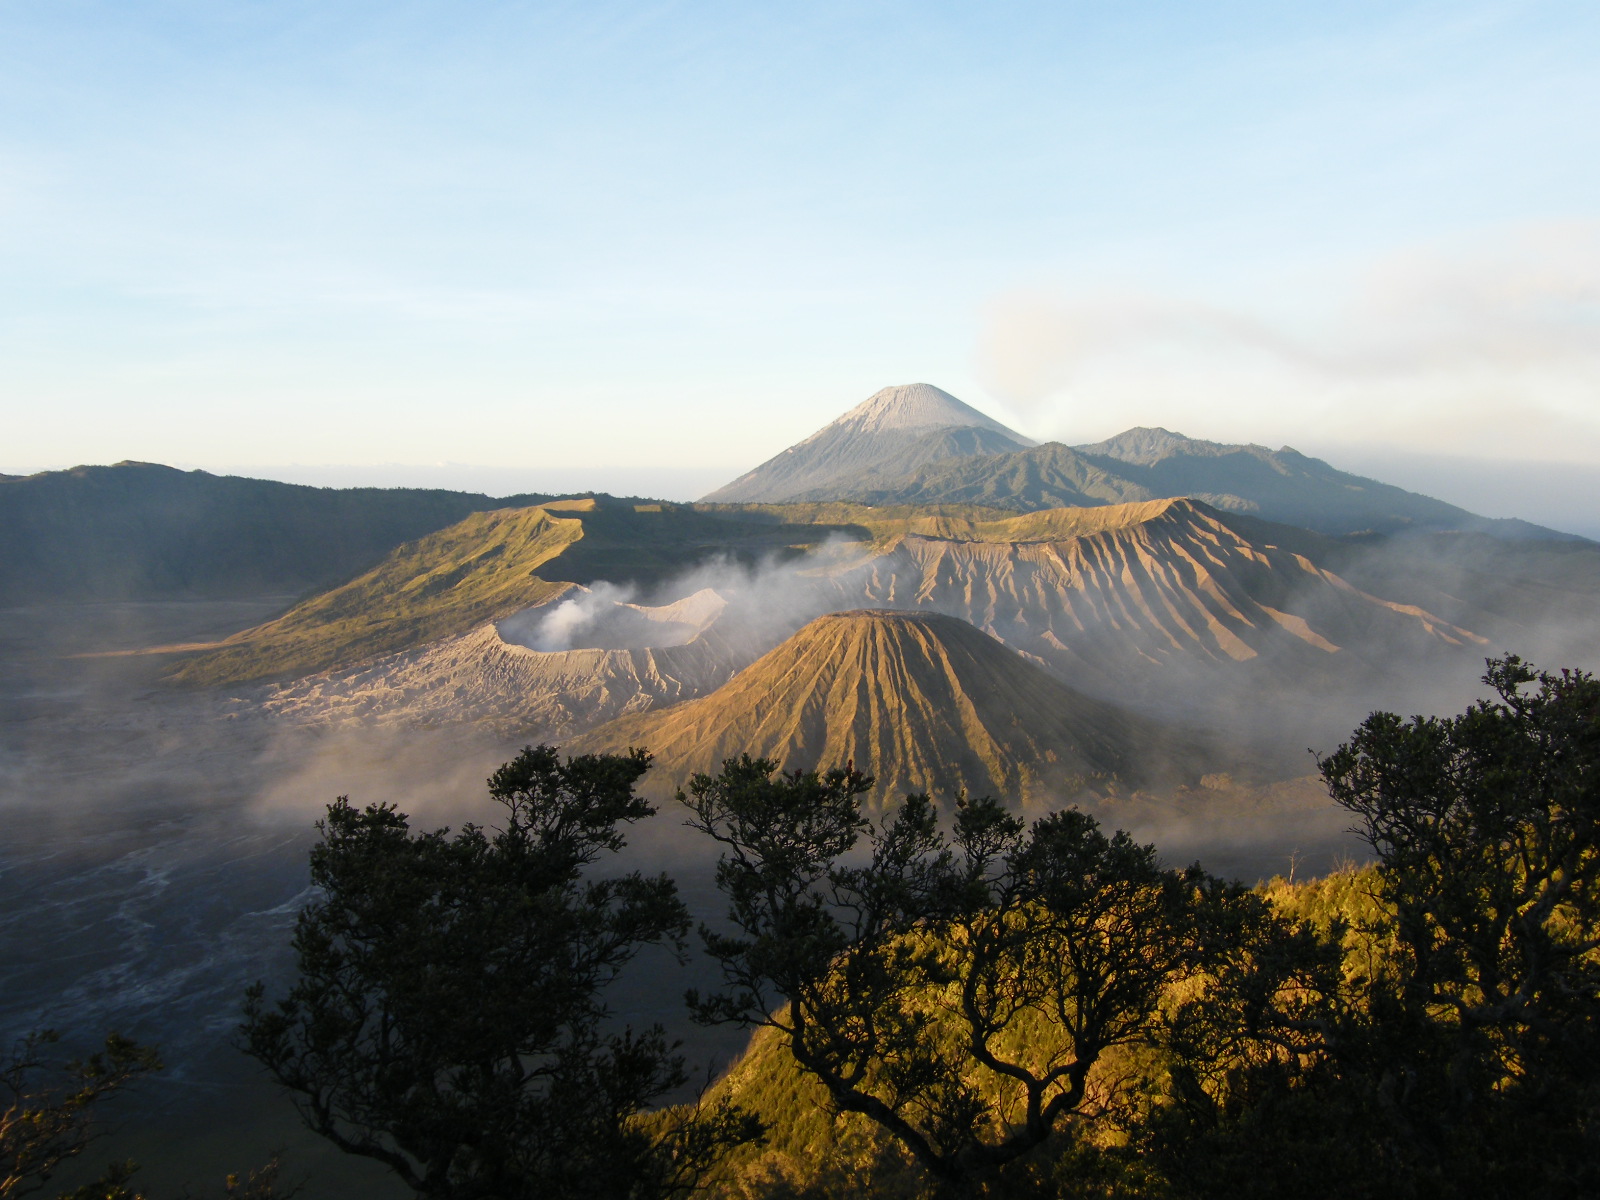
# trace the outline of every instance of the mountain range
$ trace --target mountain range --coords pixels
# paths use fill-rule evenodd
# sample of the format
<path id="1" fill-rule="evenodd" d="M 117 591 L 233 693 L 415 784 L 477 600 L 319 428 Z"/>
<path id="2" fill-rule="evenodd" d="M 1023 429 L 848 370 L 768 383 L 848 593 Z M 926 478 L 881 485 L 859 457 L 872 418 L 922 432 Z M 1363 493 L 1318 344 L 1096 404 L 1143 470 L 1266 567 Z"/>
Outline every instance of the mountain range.
<path id="1" fill-rule="evenodd" d="M 487 496 L 434 489 L 322 488 L 180 470 L 160 464 L 126 462 L 0 478 L 0 604 L 81 600 L 223 597 L 275 592 L 296 594 L 329 586 L 372 564 L 399 544 L 456 523 L 475 511 L 552 499 L 537 494 L 498 501 Z"/>
<path id="2" fill-rule="evenodd" d="M 876 507 L 969 504 L 1021 512 L 1191 497 L 1221 510 L 1331 534 L 1468 531 L 1515 539 L 1569 537 L 1526 522 L 1484 518 L 1443 502 L 1350 474 L 1286 448 L 1214 444 L 1158 429 L 1133 429 L 1095 445 L 1038 444 L 930 384 L 885 388 L 809 437 L 704 498 L 715 506 L 847 500 Z M 0 604 L 94 600 L 230 597 L 268 593 L 307 594 L 356 577 L 400 544 L 444 529 L 474 513 L 550 502 L 550 493 L 500 497 L 435 489 L 319 488 L 125 462 L 0 478 Z M 637 572 L 640 548 L 615 565 L 615 578 Z"/>
<path id="3" fill-rule="evenodd" d="M 845 498 L 865 480 L 894 479 L 931 462 L 1015 452 L 1035 443 L 938 388 L 923 382 L 882 389 L 814 434 L 702 499 L 710 502 L 733 503 Z"/>
<path id="4" fill-rule="evenodd" d="M 476 724 L 516 738 L 595 748 L 647 744 L 670 786 L 734 753 L 765 754 L 792 768 L 856 756 L 891 791 L 941 789 L 1031 797 L 1194 778 L 1219 762 L 1265 764 L 1263 747 L 1325 744 L 1375 704 L 1425 711 L 1445 685 L 1470 687 L 1485 654 L 1508 648 L 1532 654 L 1594 643 L 1600 608 L 1600 546 L 1516 522 L 1495 522 L 1284 450 L 1199 442 L 1159 429 L 1135 429 L 1095 446 L 1036 445 L 939 389 L 914 384 L 879 392 L 826 428 L 697 504 L 600 496 L 495 498 L 448 492 L 311 489 L 133 463 L 0 481 L 0 602 L 303 592 L 275 618 L 206 646 L 162 647 L 174 683 L 227 689 L 232 712 L 314 724 Z M 1262 771 L 1305 771 L 1281 758 Z"/>
<path id="5" fill-rule="evenodd" d="M 1055 441 L 1037 445 L 932 385 L 916 384 L 884 389 L 822 429 L 703 499 L 713 501 L 849 500 L 870 505 L 967 503 L 1025 511 L 1191 496 L 1218 508 L 1331 534 L 1417 530 L 1473 531 L 1508 537 L 1571 537 L 1519 520 L 1485 518 L 1433 498 L 1342 471 L 1290 448 L 1222 444 L 1194 439 L 1160 428 L 1134 428 L 1100 443 L 1071 447 Z"/>
<path id="6" fill-rule="evenodd" d="M 1086 700 L 1140 716 L 1139 741 L 1161 745 L 1172 722 L 1229 742 L 1241 756 L 1321 743 L 1380 701 L 1402 708 L 1445 677 L 1470 684 L 1485 654 L 1535 630 L 1545 615 L 1567 623 L 1600 598 L 1600 549 L 1586 543 L 1510 542 L 1463 534 L 1485 575 L 1450 574 L 1450 561 L 1409 543 L 1404 556 L 1178 500 L 1017 514 L 967 507 L 877 509 L 847 504 L 671 506 L 589 500 L 481 515 L 398 551 L 372 572 L 179 665 L 180 679 L 228 685 L 247 708 L 313 724 L 480 723 L 508 735 L 595 746 L 630 737 L 658 752 L 664 772 L 700 770 L 741 736 L 786 763 L 849 746 L 861 727 L 896 728 L 921 747 L 878 745 L 894 764 L 961 758 L 960 785 L 981 791 L 1046 788 L 1043 778 L 1138 778 L 1100 762 L 1078 771 L 1021 773 L 1016 764 L 1061 735 L 1036 729 L 1008 743 L 995 732 L 991 674 L 909 671 L 909 646 L 872 658 L 851 640 L 826 642 L 848 658 L 831 666 L 815 641 L 780 677 L 754 666 L 821 616 L 859 610 L 952 620 L 1023 665 Z M 655 560 L 654 585 L 621 594 L 607 579 L 643 546 Z M 705 564 L 708 545 L 741 550 L 745 561 Z M 979 713 L 968 733 L 952 732 L 950 713 Z M 1082 704 L 1054 697 L 1046 710 L 1083 714 Z M 973 740 L 998 747 L 974 758 L 961 748 Z M 1448 605 L 1448 617 L 1417 602 L 1422 597 Z"/>
<path id="7" fill-rule="evenodd" d="M 640 505 L 589 499 L 474 514 L 448 529 L 400 547 L 376 567 L 181 665 L 179 678 L 200 684 L 282 679 L 360 664 L 381 655 L 417 650 L 492 622 L 524 621 L 569 596 L 569 585 L 601 585 L 626 578 L 637 585 L 671 588 L 714 554 L 766 560 L 767 586 L 721 612 L 712 628 L 749 627 L 728 643 L 766 649 L 813 615 L 852 608 L 929 609 L 960 617 L 1090 688 L 1127 695 L 1162 688 L 1173 667 L 1192 664 L 1251 664 L 1256 673 L 1319 669 L 1325 660 L 1388 656 L 1396 639 L 1415 646 L 1476 644 L 1481 638 L 1425 611 L 1364 593 L 1293 548 L 1301 534 L 1266 522 L 1235 528 L 1230 517 L 1194 500 L 1167 500 L 1020 514 L 965 506 L 879 508 L 841 503 L 719 507 Z M 625 649 L 610 639 L 585 644 L 605 649 Z"/>

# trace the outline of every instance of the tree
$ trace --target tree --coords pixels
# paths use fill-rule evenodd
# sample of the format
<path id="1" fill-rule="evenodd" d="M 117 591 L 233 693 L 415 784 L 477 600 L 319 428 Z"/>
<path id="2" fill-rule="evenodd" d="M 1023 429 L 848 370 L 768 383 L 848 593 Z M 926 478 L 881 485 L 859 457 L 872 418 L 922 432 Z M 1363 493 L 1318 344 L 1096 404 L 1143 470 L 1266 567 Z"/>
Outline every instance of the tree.
<path id="1" fill-rule="evenodd" d="M 1538 1184 L 1572 1192 L 1600 1190 L 1600 717 L 1600 682 L 1580 670 L 1546 674 L 1509 655 L 1490 661 L 1484 679 L 1496 696 L 1445 719 L 1375 713 L 1320 767 L 1334 799 L 1360 819 L 1360 831 L 1377 854 L 1377 894 L 1390 911 L 1392 951 L 1376 989 L 1371 1020 L 1391 1035 L 1376 1039 L 1386 1063 L 1365 1063 L 1366 1073 L 1403 1071 L 1410 1082 L 1392 1106 L 1425 1169 L 1446 1179 L 1466 1180 L 1481 1193 L 1525 1194 Z"/>
<path id="2" fill-rule="evenodd" d="M 1340 917 L 1262 946 L 1238 944 L 1235 972 L 1220 976 L 1195 1027 L 1209 1047 L 1195 1059 L 1224 1067 L 1178 1092 L 1142 1135 L 1182 1195 L 1242 1199 L 1289 1194 L 1406 1197 L 1600 1194 L 1600 683 L 1582 672 L 1541 673 L 1508 655 L 1489 662 L 1485 679 L 1495 696 L 1449 718 L 1373 713 L 1320 767 L 1333 799 L 1354 815 L 1377 860 L 1371 867 L 1319 886 L 1344 888 Z"/>
<path id="3" fill-rule="evenodd" d="M 101 1103 L 144 1074 L 161 1068 L 155 1051 L 112 1033 L 101 1052 L 67 1063 L 64 1068 L 52 1068 L 44 1050 L 60 1040 L 54 1031 L 45 1030 L 22 1039 L 0 1067 L 0 1200 L 26 1196 L 43 1188 L 61 1166 L 81 1156 L 97 1135 L 93 1119 Z M 121 1188 L 135 1169 L 132 1163 L 113 1164 L 98 1182 L 102 1189 Z"/>
<path id="4" fill-rule="evenodd" d="M 603 991 L 645 946 L 680 949 L 689 920 L 671 879 L 631 873 L 595 880 L 585 870 L 625 845 L 620 828 L 655 811 L 632 790 L 650 763 L 645 752 L 561 759 L 553 748 L 529 747 L 489 778 L 489 795 L 505 808 L 503 828 L 412 833 L 406 816 L 385 803 L 358 810 L 343 796 L 330 806 L 311 856 L 311 876 L 321 896 L 301 912 L 293 939 L 300 973 L 286 997 L 269 1007 L 261 983 L 247 994 L 243 1047 L 291 1092 L 307 1125 L 347 1152 L 376 1159 L 425 1198 L 650 1196 L 684 1188 L 718 1143 L 752 1132 L 729 1112 L 649 1135 L 635 1118 L 644 1107 L 685 1080 L 684 1065 L 660 1028 L 608 1033 Z"/>
<path id="5" fill-rule="evenodd" d="M 746 757 L 726 761 L 717 775 L 697 774 L 679 795 L 696 827 L 725 848 L 716 872 L 735 933 L 701 929 L 707 950 L 722 966 L 725 990 L 689 999 L 698 1020 L 777 1028 L 800 1068 L 823 1083 L 837 1110 L 862 1114 L 901 1142 L 944 1192 L 970 1194 L 1071 1126 L 1084 1126 L 1119 1109 L 1138 1079 L 1130 1055 L 1161 1040 L 1163 998 L 1173 986 L 1199 974 L 1216 953 L 1208 934 L 1251 905 L 1244 893 L 1193 870 L 1161 868 L 1153 850 L 1120 833 L 1105 835 L 1092 818 L 1076 810 L 1053 813 L 1028 827 L 990 799 L 959 802 L 948 836 L 926 795 L 910 796 L 877 826 L 862 818 L 858 799 L 873 783 L 852 767 L 777 775 L 774 762 Z M 1126 1073 L 1105 1069 L 1119 1056 Z M 864 836 L 868 854 L 851 855 Z"/>

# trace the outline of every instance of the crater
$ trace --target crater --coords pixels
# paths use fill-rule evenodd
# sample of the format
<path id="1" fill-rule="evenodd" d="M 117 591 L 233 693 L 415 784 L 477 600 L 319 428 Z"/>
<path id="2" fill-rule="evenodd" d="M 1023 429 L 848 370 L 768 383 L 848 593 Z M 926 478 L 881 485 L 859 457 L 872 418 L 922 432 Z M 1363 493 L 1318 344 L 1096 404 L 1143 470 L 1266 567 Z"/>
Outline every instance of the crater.
<path id="1" fill-rule="evenodd" d="M 665 605 L 651 606 L 615 599 L 613 590 L 577 587 L 557 601 L 521 611 L 494 624 L 503 641 L 546 653 L 580 649 L 635 650 L 682 646 L 695 639 L 719 618 L 728 600 L 712 588 L 702 589 Z"/>

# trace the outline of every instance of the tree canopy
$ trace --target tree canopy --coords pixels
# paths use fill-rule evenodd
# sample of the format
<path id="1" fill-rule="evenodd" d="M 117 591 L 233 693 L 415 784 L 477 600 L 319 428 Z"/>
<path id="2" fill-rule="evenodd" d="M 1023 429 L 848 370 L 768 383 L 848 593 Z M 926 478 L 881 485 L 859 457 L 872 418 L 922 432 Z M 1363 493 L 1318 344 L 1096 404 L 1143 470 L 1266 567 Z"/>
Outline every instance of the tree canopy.
<path id="1" fill-rule="evenodd" d="M 1320 767 L 1333 800 L 1354 815 L 1376 861 L 1344 882 L 1333 908 L 1303 924 L 1287 955 L 1257 956 L 1253 985 L 1235 992 L 1248 1003 L 1209 1012 L 1213 1048 L 1245 1031 L 1277 1053 L 1218 1052 L 1211 1061 L 1226 1067 L 1179 1093 L 1144 1133 L 1178 1195 L 1250 1197 L 1288 1194 L 1402 1197 L 1580 1195 L 1600 1193 L 1600 685 L 1583 672 L 1543 673 L 1508 655 L 1487 664 L 1492 697 L 1446 718 L 1374 713 Z M 1288 888 L 1279 903 L 1291 915 L 1302 899 Z"/>
<path id="2" fill-rule="evenodd" d="M 1250 887 L 1162 863 L 1155 849 L 1072 808 L 1026 822 L 994 800 L 961 798 L 945 809 L 917 794 L 871 818 L 861 807 L 873 781 L 853 766 L 788 771 L 744 755 L 689 779 L 678 797 L 690 824 L 722 849 L 715 877 L 728 911 L 699 930 L 722 984 L 687 999 L 695 1020 L 753 1027 L 761 1071 L 791 1071 L 810 1088 L 761 1115 L 795 1121 L 796 1097 L 868 1131 L 865 1154 L 899 1163 L 908 1195 L 1092 1195 L 1179 1197 L 1584 1195 L 1600 1192 L 1600 683 L 1582 672 L 1542 673 L 1511 656 L 1489 663 L 1490 698 L 1451 718 L 1372 714 L 1320 767 L 1332 799 L 1354 816 L 1374 860 L 1321 880 Z M 603 990 L 644 946 L 682 947 L 690 919 L 670 879 L 591 871 L 622 846 L 621 827 L 653 811 L 632 792 L 648 755 L 562 759 L 546 746 L 527 750 L 489 781 L 506 814 L 504 829 L 416 834 L 391 806 L 331 806 L 311 863 L 320 894 L 297 925 L 300 978 L 275 1007 L 251 992 L 247 1046 L 295 1095 L 310 1126 L 350 1151 L 384 1161 L 422 1197 L 662 1196 L 691 1187 L 724 1148 L 756 1137 L 759 1123 L 730 1102 L 754 1091 L 741 1067 L 712 1104 L 640 1116 L 684 1075 L 665 1033 L 608 1027 Z M 811 1177 L 726 1194 L 852 1195 L 876 1176 L 829 1177 L 813 1156 Z"/>
<path id="3" fill-rule="evenodd" d="M 23 1038 L 0 1065 L 0 1200 L 11 1200 L 42 1191 L 58 1170 L 82 1156 L 99 1132 L 92 1120 L 103 1103 L 142 1076 L 161 1068 L 157 1053 L 115 1033 L 108 1036 L 102 1050 L 59 1066 L 49 1061 L 49 1048 L 60 1040 L 54 1031 L 44 1030 Z M 96 1188 L 115 1195 L 136 1168 L 130 1161 L 111 1164 L 96 1182 L 85 1186 L 86 1196 Z"/>
<path id="4" fill-rule="evenodd" d="M 780 1029 L 797 1064 L 823 1084 L 838 1110 L 863 1114 L 901 1142 L 943 1189 L 973 1192 L 1068 1127 L 1106 1120 L 1129 1103 L 1136 1075 L 1097 1071 L 1112 1056 L 1164 1043 L 1163 1001 L 1173 988 L 1205 971 L 1225 950 L 1214 934 L 1266 913 L 1255 898 L 1200 871 L 1163 868 L 1153 848 L 1101 830 L 1093 817 L 1071 809 L 1026 824 L 989 799 L 958 802 L 947 833 L 927 795 L 911 795 L 876 825 L 864 819 L 856 802 L 872 781 L 852 768 L 779 774 L 773 762 L 745 757 L 725 763 L 718 775 L 696 774 L 679 798 L 691 811 L 690 823 L 726 847 L 717 873 L 736 933 L 702 930 L 707 950 L 722 966 L 727 990 L 690 1001 L 698 1018 Z"/>
<path id="5" fill-rule="evenodd" d="M 603 998 L 606 987 L 644 947 L 678 948 L 690 922 L 672 880 L 633 872 L 595 879 L 584 869 L 623 847 L 622 827 L 654 811 L 632 789 L 650 762 L 644 752 L 567 759 L 544 746 L 526 749 L 489 779 L 489 794 L 504 808 L 503 827 L 414 833 L 406 816 L 387 803 L 357 809 L 342 797 L 330 807 L 310 859 L 318 898 L 301 912 L 293 939 L 300 973 L 285 997 L 270 1006 L 260 984 L 248 994 L 244 1048 L 291 1092 L 308 1126 L 346 1151 L 382 1162 L 422 1198 L 664 1196 L 684 1187 L 717 1138 L 749 1133 L 727 1112 L 695 1127 L 648 1132 L 633 1117 L 686 1079 L 682 1060 L 661 1028 L 614 1030 Z"/>

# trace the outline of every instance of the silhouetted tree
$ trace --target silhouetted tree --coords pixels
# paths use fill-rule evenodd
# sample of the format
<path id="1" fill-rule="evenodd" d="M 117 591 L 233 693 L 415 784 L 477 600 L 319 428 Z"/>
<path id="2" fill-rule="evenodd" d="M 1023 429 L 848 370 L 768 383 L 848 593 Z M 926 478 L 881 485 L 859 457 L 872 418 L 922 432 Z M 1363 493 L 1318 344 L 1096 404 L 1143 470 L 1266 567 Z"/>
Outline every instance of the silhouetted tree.
<path id="1" fill-rule="evenodd" d="M 1412 718 L 1376 712 L 1321 767 L 1334 800 L 1360 818 L 1360 830 L 1377 854 L 1378 895 L 1392 914 L 1392 951 L 1372 1015 L 1392 1032 L 1380 1040 L 1389 1071 L 1404 1070 L 1409 1079 L 1392 1106 L 1428 1172 L 1479 1191 L 1523 1195 L 1536 1185 L 1572 1194 L 1600 1192 L 1600 683 L 1583 672 L 1542 673 L 1510 655 L 1489 662 L 1484 680 L 1496 695 L 1453 718 Z"/>
<path id="2" fill-rule="evenodd" d="M 1582 672 L 1541 673 L 1508 655 L 1487 664 L 1494 697 L 1448 719 L 1374 712 L 1320 768 L 1334 800 L 1357 816 L 1377 863 L 1357 878 L 1369 892 L 1361 926 L 1306 929 L 1264 954 L 1240 945 L 1249 968 L 1210 996 L 1210 1053 L 1195 1060 L 1225 1064 L 1225 1073 L 1204 1080 L 1196 1071 L 1143 1133 L 1181 1195 L 1245 1198 L 1286 1195 L 1418 1197 L 1600 1194 L 1600 683 Z"/>
<path id="3" fill-rule="evenodd" d="M 302 910 L 293 936 L 300 974 L 285 998 L 269 1007 L 262 984 L 248 993 L 243 1045 L 291 1092 L 307 1125 L 345 1151 L 382 1162 L 422 1198 L 652 1196 L 684 1190 L 724 1142 L 751 1135 L 750 1124 L 728 1109 L 646 1132 L 635 1114 L 684 1080 L 683 1062 L 660 1028 L 607 1034 L 604 990 L 643 947 L 679 947 L 689 919 L 670 878 L 632 873 L 596 880 L 585 869 L 624 846 L 620 827 L 654 812 L 632 789 L 649 764 L 649 755 L 561 757 L 544 746 L 526 749 L 489 778 L 489 794 L 505 808 L 503 828 L 412 833 L 405 816 L 386 803 L 357 810 L 343 797 L 330 807 L 311 857 L 311 875 L 321 897 Z"/>
<path id="4" fill-rule="evenodd" d="M 1133 1055 L 1164 1040 L 1163 998 L 1176 986 L 1203 973 L 1219 953 L 1214 936 L 1262 907 L 1242 890 L 1192 870 L 1163 869 L 1153 850 L 1120 833 L 1108 836 L 1078 810 L 1053 813 L 1029 827 L 989 799 L 958 803 L 948 835 L 927 796 L 910 796 L 878 826 L 862 818 L 858 799 L 873 782 L 852 768 L 778 774 L 774 762 L 746 757 L 725 762 L 717 775 L 697 774 L 679 798 L 691 811 L 690 823 L 725 847 L 716 874 L 736 933 L 701 929 L 708 952 L 722 964 L 725 991 L 689 999 L 699 1020 L 778 1028 L 797 1064 L 824 1084 L 837 1110 L 865 1115 L 902 1143 L 946 1193 L 973 1193 L 1062 1132 L 1124 1109 L 1140 1077 Z M 862 837 L 868 853 L 851 856 Z"/>

